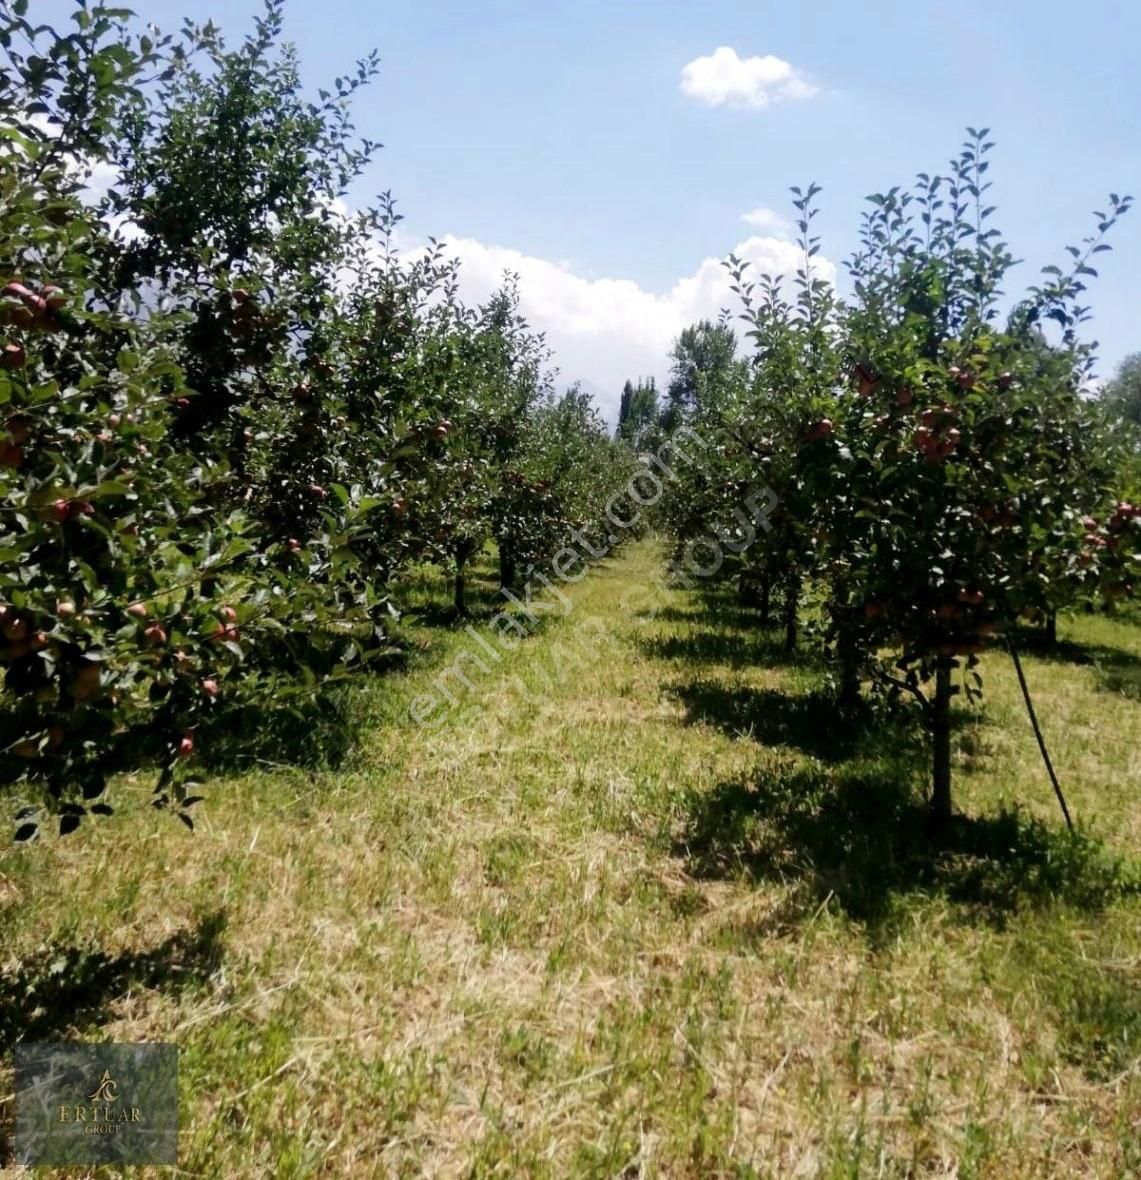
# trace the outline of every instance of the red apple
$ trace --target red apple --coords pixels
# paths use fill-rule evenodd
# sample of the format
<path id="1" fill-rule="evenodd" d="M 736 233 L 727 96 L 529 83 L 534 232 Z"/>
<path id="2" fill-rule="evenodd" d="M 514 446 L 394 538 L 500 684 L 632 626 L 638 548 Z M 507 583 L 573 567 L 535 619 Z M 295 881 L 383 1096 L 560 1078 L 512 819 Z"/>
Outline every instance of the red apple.
<path id="1" fill-rule="evenodd" d="M 127 608 L 127 613 L 133 617 L 141 619 L 146 617 L 148 613 L 147 606 L 141 602 L 133 602 Z"/>
<path id="2" fill-rule="evenodd" d="M 180 740 L 178 747 L 178 756 L 181 758 L 188 758 L 194 753 L 194 742 L 191 733 L 185 733 Z"/>
<path id="3" fill-rule="evenodd" d="M 16 469 L 22 465 L 24 458 L 23 448 L 19 444 L 7 443 L 0 444 L 0 466 Z"/>
<path id="4" fill-rule="evenodd" d="M 57 603 L 56 614 L 61 619 L 69 619 L 75 616 L 77 608 L 73 602 L 66 600 L 62 600 Z"/>
<path id="5" fill-rule="evenodd" d="M 7 640 L 14 643 L 24 640 L 29 632 L 29 625 L 26 620 L 9 612 L 0 630 Z"/>
<path id="6" fill-rule="evenodd" d="M 9 343 L 4 346 L 0 359 L 0 368 L 10 371 L 22 368 L 26 361 L 26 353 L 24 347 L 17 343 Z"/>
<path id="7" fill-rule="evenodd" d="M 50 285 L 46 285 L 41 288 L 40 295 L 49 310 L 56 311 L 62 308 L 67 303 L 67 296 L 58 286 Z"/>
<path id="8" fill-rule="evenodd" d="M 216 679 L 208 678 L 202 681 L 202 687 L 203 691 L 209 698 L 213 699 L 217 697 L 220 691 L 220 687 Z"/>
<path id="9" fill-rule="evenodd" d="M 219 617 L 228 623 L 233 623 L 237 621 L 238 616 L 236 611 L 232 606 L 224 605 L 218 611 Z"/>
<path id="10" fill-rule="evenodd" d="M 300 541 L 295 538 L 290 538 L 287 543 L 289 550 L 293 552 L 297 552 L 301 550 L 302 546 Z"/>
<path id="11" fill-rule="evenodd" d="M 154 646 L 160 646 L 166 643 L 167 639 L 167 633 L 160 623 L 155 622 L 148 626 L 145 630 L 144 634 L 148 643 Z"/>
<path id="12" fill-rule="evenodd" d="M 20 283 L 12 281 L 0 290 L 0 295 L 10 299 L 19 299 L 22 305 L 9 310 L 8 317 L 10 322 L 21 327 L 28 327 L 48 310 L 45 300 Z"/>
<path id="13" fill-rule="evenodd" d="M 853 366 L 852 375 L 856 382 L 860 396 L 866 396 L 871 393 L 879 382 L 878 378 L 864 366 L 858 363 Z"/>
<path id="14" fill-rule="evenodd" d="M 50 512 L 52 519 L 61 523 L 67 520 L 71 514 L 71 504 L 65 498 L 59 498 L 50 505 Z"/>
<path id="15" fill-rule="evenodd" d="M 901 407 L 906 407 L 911 405 L 914 399 L 914 395 L 912 389 L 904 387 L 898 391 L 896 397 L 896 404 Z"/>

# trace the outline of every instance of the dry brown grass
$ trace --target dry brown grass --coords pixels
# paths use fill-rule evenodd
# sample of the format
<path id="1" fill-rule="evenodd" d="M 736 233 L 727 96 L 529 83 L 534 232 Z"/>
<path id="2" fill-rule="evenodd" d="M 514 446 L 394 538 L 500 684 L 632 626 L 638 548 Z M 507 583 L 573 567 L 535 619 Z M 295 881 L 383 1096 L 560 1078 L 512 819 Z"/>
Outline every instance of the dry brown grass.
<path id="1" fill-rule="evenodd" d="M 179 1173 L 201 1177 L 420 1176 L 1124 1177 L 1140 1170 L 1141 905 L 1105 857 L 1141 854 L 1139 705 L 1101 689 L 1095 669 L 1066 661 L 1027 661 L 1074 808 L 1106 842 L 1069 863 L 1008 669 L 988 657 L 988 711 L 961 732 L 960 800 L 981 823 L 1014 798 L 1051 826 L 1047 836 L 1024 820 L 997 831 L 1015 842 L 1013 878 L 979 849 L 937 867 L 878 861 L 877 826 L 857 807 L 848 853 L 830 852 L 845 830 L 826 826 L 832 796 L 883 797 L 882 829 L 922 772 L 903 741 L 872 729 L 842 758 L 833 757 L 812 724 L 772 731 L 773 695 L 809 702 L 819 673 L 766 660 L 763 639 L 678 592 L 668 612 L 621 617 L 615 603 L 625 584 L 651 578 L 658 555 L 643 545 L 577 586 L 573 616 L 531 640 L 481 684 L 470 714 L 431 734 L 402 720 L 407 702 L 435 676 L 432 662 L 375 688 L 376 727 L 358 763 L 338 774 L 259 773 L 218 783 L 193 835 L 142 808 L 145 782 L 135 784 L 138 815 L 0 860 L 4 979 L 59 945 L 137 952 L 219 911 L 226 917 L 219 958 L 187 954 L 147 987 L 119 976 L 79 1020 L 60 1010 L 56 1035 L 176 1041 L 182 1049 L 183 1137 Z M 587 613 L 606 617 L 622 648 L 584 653 L 563 679 L 545 683 L 542 655 Z M 1141 656 L 1139 631 L 1100 620 L 1076 620 L 1067 636 Z M 1028 880 L 1051 856 L 1065 861 L 1043 884 Z M 710 632 L 750 656 L 729 662 Z M 462 640 L 438 632 L 442 653 Z"/>

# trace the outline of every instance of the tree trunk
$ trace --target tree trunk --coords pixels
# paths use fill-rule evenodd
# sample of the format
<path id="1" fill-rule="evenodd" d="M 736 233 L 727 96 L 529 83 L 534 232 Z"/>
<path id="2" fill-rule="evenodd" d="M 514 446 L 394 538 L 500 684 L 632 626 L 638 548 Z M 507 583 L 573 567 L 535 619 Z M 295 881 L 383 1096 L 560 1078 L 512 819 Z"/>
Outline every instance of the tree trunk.
<path id="1" fill-rule="evenodd" d="M 952 812 L 951 781 L 951 702 L 953 694 L 951 681 L 952 659 L 940 658 L 937 664 L 935 690 L 932 706 L 931 726 L 933 753 L 932 825 L 936 832 L 944 832 L 949 824 Z"/>
<path id="2" fill-rule="evenodd" d="M 759 605 L 760 615 L 760 625 L 763 627 L 769 627 L 771 616 L 771 581 L 767 576 L 761 580 L 760 587 L 760 601 Z"/>
<path id="3" fill-rule="evenodd" d="M 1045 638 L 1048 645 L 1053 646 L 1057 644 L 1057 613 L 1053 610 L 1047 611 L 1045 622 Z"/>
<path id="4" fill-rule="evenodd" d="M 800 580 L 798 576 L 792 575 L 786 585 L 785 618 L 784 616 L 785 634 L 784 651 L 791 654 L 796 648 L 798 635 L 798 604 L 800 589 Z"/>
<path id="5" fill-rule="evenodd" d="M 467 612 L 466 604 L 465 561 L 457 560 L 454 584 L 454 604 L 457 615 L 466 616 Z"/>
<path id="6" fill-rule="evenodd" d="M 501 589 L 513 589 L 515 584 L 515 563 L 509 545 L 505 542 L 501 542 L 499 546 L 499 577 Z"/>

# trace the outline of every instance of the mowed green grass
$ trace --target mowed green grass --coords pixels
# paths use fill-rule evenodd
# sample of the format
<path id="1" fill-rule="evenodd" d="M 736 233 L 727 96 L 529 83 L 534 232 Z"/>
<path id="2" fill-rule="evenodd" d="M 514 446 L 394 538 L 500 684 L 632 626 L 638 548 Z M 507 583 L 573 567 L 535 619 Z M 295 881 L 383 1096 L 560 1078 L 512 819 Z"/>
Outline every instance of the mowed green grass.
<path id="1" fill-rule="evenodd" d="M 834 715 L 810 650 L 791 662 L 729 595 L 657 589 L 661 552 L 646 542 L 605 563 L 571 591 L 572 609 L 484 671 L 466 665 L 474 688 L 435 731 L 412 725 L 407 708 L 473 640 L 437 621 L 448 588 L 424 574 L 406 628 L 415 649 L 406 672 L 378 680 L 362 699 L 367 735 L 360 753 L 335 772 L 266 768 L 211 783 L 195 834 L 145 808 L 147 777 L 119 789 L 135 809 L 68 840 L 0 854 L 0 1048 L 20 1037 L 176 1041 L 181 1048 L 181 1175 L 205 1177 L 1099 1177 L 1141 1176 L 1141 706 L 1134 691 L 1141 662 L 1141 628 L 1092 615 L 1063 619 L 1061 653 L 1024 662 L 1081 838 L 1066 837 L 1006 656 L 985 656 L 986 705 L 960 711 L 955 757 L 960 820 L 945 846 L 930 848 L 921 832 L 924 751 L 907 727 L 877 709 L 851 724 Z M 486 581 L 474 596 L 486 616 L 494 597 Z"/>

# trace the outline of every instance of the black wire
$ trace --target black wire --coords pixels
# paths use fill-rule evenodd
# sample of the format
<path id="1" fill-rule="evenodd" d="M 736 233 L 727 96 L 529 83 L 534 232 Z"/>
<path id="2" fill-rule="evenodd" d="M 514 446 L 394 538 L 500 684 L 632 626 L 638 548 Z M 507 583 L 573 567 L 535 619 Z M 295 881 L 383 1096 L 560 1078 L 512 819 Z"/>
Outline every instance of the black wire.
<path id="1" fill-rule="evenodd" d="M 1070 833 L 1074 833 L 1074 827 L 1066 801 L 1050 759 L 1049 753 L 1036 716 L 1019 656 L 1012 640 L 1007 642 L 1011 653 L 1032 726 L 1041 754 Z"/>

